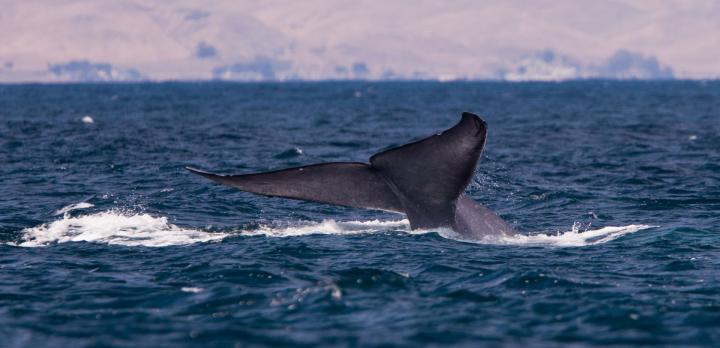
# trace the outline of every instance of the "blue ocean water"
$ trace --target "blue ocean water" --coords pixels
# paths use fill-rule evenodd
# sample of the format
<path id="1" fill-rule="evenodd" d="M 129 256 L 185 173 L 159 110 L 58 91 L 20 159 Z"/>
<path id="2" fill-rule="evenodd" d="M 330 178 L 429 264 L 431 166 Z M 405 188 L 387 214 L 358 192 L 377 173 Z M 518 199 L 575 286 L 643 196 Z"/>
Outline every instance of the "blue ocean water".
<path id="1" fill-rule="evenodd" d="M 70 85 L 0 85 L 0 345 L 9 347 L 70 346 L 166 347 L 189 346 L 469 346 L 715 346 L 720 339 L 720 82 L 615 82 L 592 81 L 559 83 L 314 83 L 254 84 L 202 83 Z M 454 125 L 463 110 L 480 114 L 489 124 L 489 138 L 476 177 L 466 193 L 499 213 L 522 232 L 521 236 L 473 243 L 456 240 L 444 231 L 410 231 L 403 215 L 256 196 L 211 183 L 182 169 L 187 165 L 228 173 L 247 173 L 329 161 L 364 161 L 375 152 L 421 138 Z"/>

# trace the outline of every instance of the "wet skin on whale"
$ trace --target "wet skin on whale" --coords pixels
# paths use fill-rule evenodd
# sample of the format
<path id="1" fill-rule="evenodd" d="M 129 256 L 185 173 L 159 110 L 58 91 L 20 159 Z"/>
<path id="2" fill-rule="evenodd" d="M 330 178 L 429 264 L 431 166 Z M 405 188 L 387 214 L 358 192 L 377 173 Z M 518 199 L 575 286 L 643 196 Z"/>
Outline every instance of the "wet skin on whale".
<path id="1" fill-rule="evenodd" d="M 458 124 L 445 131 L 420 140 L 375 154 L 370 158 L 369 163 L 351 162 L 336 162 L 317 164 L 261 173 L 237 175 L 220 175 L 188 167 L 189 171 L 225 185 L 244 191 L 267 196 L 304 200 L 361 208 L 378 209 L 406 214 L 412 229 L 450 228 L 464 238 L 477 239 L 490 235 L 512 235 L 516 233 L 511 226 L 494 212 L 466 196 L 463 192 L 473 177 L 487 137 L 487 124 L 476 115 L 464 112 Z"/>

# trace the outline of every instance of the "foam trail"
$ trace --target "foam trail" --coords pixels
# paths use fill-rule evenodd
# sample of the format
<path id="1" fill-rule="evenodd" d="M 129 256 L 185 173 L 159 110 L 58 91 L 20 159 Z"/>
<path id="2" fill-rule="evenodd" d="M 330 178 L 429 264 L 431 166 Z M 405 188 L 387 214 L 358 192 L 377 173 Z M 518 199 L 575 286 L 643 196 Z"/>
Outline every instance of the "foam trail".
<path id="1" fill-rule="evenodd" d="M 74 217 L 70 216 L 69 211 L 90 207 L 90 203 L 79 203 L 64 207 L 55 213 L 64 215 L 60 220 L 23 230 L 21 240 L 11 245 L 26 247 L 36 247 L 68 242 L 90 242 L 114 245 L 157 247 L 191 244 L 202 242 L 218 241 L 232 235 L 246 236 L 291 237 L 320 234 L 332 234 L 343 235 L 381 233 L 391 231 L 396 231 L 414 234 L 437 233 L 446 238 L 461 241 L 484 244 L 528 246 L 539 245 L 563 247 L 574 247 L 606 243 L 621 236 L 656 226 L 644 225 L 611 226 L 592 230 L 580 231 L 576 225 L 570 231 L 553 234 L 520 234 L 512 236 L 489 236 L 479 240 L 466 240 L 453 231 L 448 229 L 411 231 L 408 219 L 383 221 L 379 220 L 359 221 L 345 221 L 325 220 L 321 222 L 300 222 L 271 226 L 263 226 L 250 230 L 242 230 L 229 233 L 218 233 L 180 227 L 169 223 L 166 217 L 157 217 L 142 213 L 126 213 L 114 210 Z"/>
<path id="2" fill-rule="evenodd" d="M 25 247 L 47 246 L 55 243 L 76 242 L 92 242 L 116 245 L 157 247 L 188 244 L 221 240 L 228 235 L 223 233 L 214 233 L 184 228 L 168 223 L 167 217 L 154 217 L 148 214 L 126 214 L 116 211 L 107 211 L 83 216 L 71 217 L 66 212 L 62 219 L 35 227 L 23 229 L 22 241 L 13 245 Z"/>
<path id="3" fill-rule="evenodd" d="M 390 231 L 402 231 L 409 232 L 409 222 L 406 218 L 402 220 L 380 221 L 381 220 L 358 221 L 346 221 L 324 220 L 321 222 L 306 222 L 297 224 L 282 226 L 260 226 L 257 230 L 244 231 L 240 233 L 243 235 L 262 235 L 270 237 L 289 237 L 320 234 L 362 234 L 383 232 Z"/>
<path id="4" fill-rule="evenodd" d="M 438 233 L 445 238 L 461 241 L 483 244 L 530 246 L 541 245 L 563 247 L 576 247 L 606 243 L 627 234 L 658 226 L 646 225 L 610 226 L 592 230 L 581 231 L 575 224 L 570 231 L 553 234 L 520 234 L 512 236 L 489 236 L 479 240 L 467 240 L 450 229 L 420 230 L 411 230 L 407 219 L 388 221 L 373 220 L 367 221 L 345 221 L 325 220 L 319 223 L 309 222 L 281 227 L 262 226 L 256 230 L 240 231 L 240 235 L 263 235 L 269 237 L 291 237 L 318 234 L 362 234 L 392 231 L 399 231 L 412 234 Z"/>
<path id="5" fill-rule="evenodd" d="M 63 215 L 70 212 L 70 211 L 89 208 L 93 207 L 94 205 L 90 203 L 85 202 L 81 202 L 79 203 L 71 204 L 64 207 L 56 211 L 55 211 L 54 215 Z"/>
<path id="6" fill-rule="evenodd" d="M 478 243 L 489 244 L 516 245 L 524 245 L 528 246 L 539 245 L 563 247 L 578 247 L 606 243 L 627 234 L 650 228 L 659 227 L 651 225 L 633 225 L 623 226 L 609 226 L 593 230 L 580 231 L 575 225 L 572 230 L 565 232 L 559 232 L 555 234 L 531 234 L 529 235 L 519 234 L 512 236 L 490 236 L 483 239 Z"/>

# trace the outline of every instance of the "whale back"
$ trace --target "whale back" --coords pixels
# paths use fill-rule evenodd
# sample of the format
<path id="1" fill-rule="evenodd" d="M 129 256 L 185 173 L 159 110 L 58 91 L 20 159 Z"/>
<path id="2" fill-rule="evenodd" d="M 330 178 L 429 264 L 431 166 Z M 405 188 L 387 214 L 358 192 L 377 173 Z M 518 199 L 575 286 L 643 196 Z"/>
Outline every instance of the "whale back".
<path id="1" fill-rule="evenodd" d="M 479 239 L 485 236 L 510 236 L 516 234 L 515 230 L 505 221 L 501 217 L 491 210 L 473 200 L 466 195 L 462 195 L 457 201 L 455 214 L 452 229 L 466 238 Z"/>

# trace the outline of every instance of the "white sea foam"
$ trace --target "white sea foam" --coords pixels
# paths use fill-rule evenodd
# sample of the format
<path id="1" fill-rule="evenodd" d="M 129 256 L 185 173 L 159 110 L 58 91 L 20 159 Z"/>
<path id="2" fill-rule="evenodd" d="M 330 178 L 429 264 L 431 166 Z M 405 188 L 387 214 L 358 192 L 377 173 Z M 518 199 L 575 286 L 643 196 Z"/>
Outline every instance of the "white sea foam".
<path id="1" fill-rule="evenodd" d="M 93 207 L 94 205 L 90 203 L 84 202 L 79 202 L 81 203 L 71 204 L 66 206 L 56 211 L 55 210 L 55 215 L 63 215 L 70 212 L 70 211 L 89 208 Z"/>
<path id="2" fill-rule="evenodd" d="M 277 226 L 260 226 L 258 229 L 240 232 L 243 235 L 264 235 L 270 237 L 288 237 L 318 234 L 355 234 L 385 232 L 390 230 L 397 231 L 405 231 L 409 232 L 409 223 L 408 219 L 398 220 L 382 221 L 378 220 L 360 221 L 346 221 L 324 220 L 321 222 L 305 222 L 295 223 L 291 225 Z"/>
<path id="3" fill-rule="evenodd" d="M 132 246 L 141 246 L 156 247 L 188 244 L 220 240 L 225 238 L 228 234 L 207 232 L 198 230 L 184 228 L 168 223 L 167 217 L 154 217 L 148 214 L 127 214 L 117 211 L 107 211 L 83 216 L 73 217 L 66 213 L 62 219 L 35 227 L 23 229 L 22 240 L 15 245 L 26 247 L 48 246 L 55 243 L 76 242 L 91 242 Z"/>
<path id="4" fill-rule="evenodd" d="M 14 245 L 26 247 L 48 246 L 56 243 L 75 242 L 90 242 L 116 245 L 158 247 L 218 241 L 232 235 L 279 237 L 290 237 L 320 234 L 337 234 L 342 235 L 380 233 L 390 231 L 397 231 L 413 234 L 438 233 L 445 238 L 482 244 L 519 245 L 542 245 L 564 247 L 574 247 L 605 243 L 622 236 L 656 226 L 644 225 L 610 226 L 597 229 L 581 231 L 578 226 L 573 226 L 570 231 L 547 234 L 520 234 L 512 236 L 489 236 L 479 240 L 465 240 L 452 230 L 446 229 L 427 231 L 411 231 L 408 219 L 383 221 L 379 220 L 359 221 L 345 221 L 325 220 L 321 222 L 298 222 L 259 227 L 255 229 L 221 233 L 181 227 L 169 223 L 166 217 L 159 217 L 144 213 L 131 213 L 114 210 L 72 217 L 69 211 L 91 207 L 90 203 L 79 203 L 65 207 L 55 212 L 59 215 L 64 214 L 62 218 L 53 222 L 25 229 L 20 241 Z"/>
<path id="5" fill-rule="evenodd" d="M 658 227 L 651 225 L 633 225 L 623 226 L 609 226 L 597 229 L 581 231 L 576 224 L 570 231 L 547 234 L 519 234 L 511 236 L 488 236 L 478 242 L 485 244 L 520 245 L 525 245 L 529 246 L 536 245 L 554 246 L 561 247 L 578 247 L 605 243 L 613 240 L 625 235 L 649 228 Z"/>
<path id="6" fill-rule="evenodd" d="M 183 287 L 182 286 L 181 291 L 191 293 L 199 293 L 203 291 L 205 289 L 198 287 Z"/>

